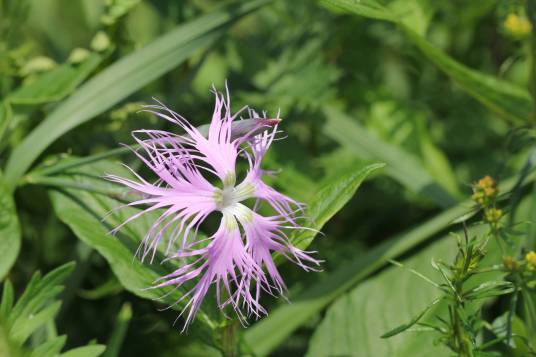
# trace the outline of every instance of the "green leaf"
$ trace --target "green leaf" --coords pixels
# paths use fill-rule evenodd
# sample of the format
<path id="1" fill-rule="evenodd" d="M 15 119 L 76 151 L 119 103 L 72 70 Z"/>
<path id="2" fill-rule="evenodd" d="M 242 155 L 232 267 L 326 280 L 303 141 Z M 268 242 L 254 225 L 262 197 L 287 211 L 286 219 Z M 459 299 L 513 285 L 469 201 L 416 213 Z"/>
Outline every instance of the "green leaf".
<path id="1" fill-rule="evenodd" d="M 38 339 L 32 339 L 31 347 L 25 347 L 29 345 L 26 341 L 40 328 L 53 320 L 60 308 L 62 302 L 54 300 L 63 289 L 62 283 L 73 270 L 75 263 L 69 263 L 55 269 L 42 277 L 38 271 L 33 276 L 13 308 L 13 288 L 9 281 L 4 284 L 3 296 L 0 305 L 0 352 L 10 351 L 8 354 L 0 353 L 0 355 L 14 356 L 49 357 L 56 357 L 65 344 L 66 338 L 61 336 L 49 338 L 41 343 L 37 343 Z M 93 346 L 80 349 L 80 353 L 87 351 L 87 354 L 79 354 L 83 356 L 96 356 L 103 351 L 103 346 L 96 348 Z"/>
<path id="2" fill-rule="evenodd" d="M 7 334 L 2 325 L 1 323 L 0 325 L 0 356 L 13 357 L 18 357 L 22 356 L 20 349 L 9 341 Z"/>
<path id="3" fill-rule="evenodd" d="M 0 258 L 0 281 L 4 278 L 9 271 L 16 260 L 20 249 L 21 240 L 19 223 L 14 201 L 12 196 L 6 189 L 0 172 Z"/>
<path id="4" fill-rule="evenodd" d="M 297 329 L 326 307 L 331 302 L 381 268 L 389 261 L 407 252 L 443 231 L 457 219 L 474 210 L 472 201 L 465 201 L 437 215 L 405 233 L 387 239 L 350 264 L 344 266 L 324 278 L 321 282 L 306 289 L 298 296 L 291 298 L 292 303 L 283 305 L 274 310 L 266 317 L 244 332 L 244 340 L 256 355 L 261 356 L 267 355 L 277 347 Z M 500 192 L 508 192 L 514 187 L 518 178 L 514 176 L 502 182 L 499 186 Z"/>
<path id="5" fill-rule="evenodd" d="M 14 292 L 12 283 L 8 280 L 4 282 L 4 283 L 1 302 L 0 303 L 0 320 L 6 320 L 13 306 L 14 300 Z"/>
<path id="6" fill-rule="evenodd" d="M 321 0 L 320 3 L 332 10 L 339 12 L 341 11 L 346 12 L 350 12 L 361 16 L 394 22 L 397 21 L 395 16 L 386 8 L 375 0 Z"/>
<path id="7" fill-rule="evenodd" d="M 47 322 L 54 318 L 61 306 L 61 302 L 58 301 L 54 303 L 49 305 L 42 310 L 36 314 L 29 315 L 27 320 L 19 319 L 15 322 L 11 328 L 10 337 L 12 340 L 22 345 L 25 340 L 37 329 L 42 326 Z"/>
<path id="8" fill-rule="evenodd" d="M 429 134 L 425 128 L 425 124 L 423 120 L 418 120 L 417 125 L 419 136 L 419 143 L 422 160 L 426 169 L 442 187 L 448 190 L 448 192 L 456 196 L 461 195 L 458 187 L 458 181 L 447 157 L 432 141 Z"/>
<path id="9" fill-rule="evenodd" d="M 255 0 L 214 12 L 180 26 L 164 35 L 147 46 L 119 60 L 94 77 L 77 90 L 74 94 L 61 104 L 22 141 L 13 152 L 8 161 L 6 168 L 5 177 L 9 191 L 15 187 L 19 179 L 27 170 L 38 156 L 53 142 L 68 131 L 102 113 L 128 96 L 181 63 L 194 53 L 209 46 L 224 33 L 228 26 L 244 15 L 267 3 L 267 0 Z"/>
<path id="10" fill-rule="evenodd" d="M 381 338 L 389 338 L 401 333 L 407 330 L 416 324 L 432 307 L 441 301 L 439 298 L 434 300 L 429 304 L 420 312 L 408 322 L 401 325 L 389 331 L 381 336 Z"/>
<path id="11" fill-rule="evenodd" d="M 40 273 L 35 273 L 26 288 L 9 315 L 8 323 L 11 327 L 26 323 L 32 315 L 36 314 L 49 300 L 57 296 L 63 289 L 62 283 L 71 273 L 74 268 L 74 263 L 68 263 L 53 270 L 42 278 Z"/>
<path id="12" fill-rule="evenodd" d="M 39 346 L 34 349 L 30 355 L 30 357 L 56 357 L 66 343 L 66 336 L 59 336 L 45 342 Z"/>
<path id="13" fill-rule="evenodd" d="M 421 52 L 441 70 L 456 82 L 468 93 L 495 112 L 508 119 L 518 123 L 526 123 L 533 108 L 533 102 L 528 91 L 508 82 L 470 68 L 458 62 L 439 49 L 430 44 L 427 40 L 404 23 L 404 16 L 399 16 L 376 1 L 372 0 L 361 1 L 347 0 L 323 0 L 320 2 L 329 8 L 366 17 L 390 21 L 396 23 L 413 43 L 418 47 Z M 373 8 L 375 11 L 366 11 L 367 8 Z"/>
<path id="14" fill-rule="evenodd" d="M 506 281 L 486 281 L 481 283 L 465 292 L 464 295 L 465 299 L 469 300 L 489 298 L 511 293 L 515 290 L 513 283 Z"/>
<path id="15" fill-rule="evenodd" d="M 427 311 L 431 312 L 423 320 L 434 321 L 433 313 L 442 308 L 442 304 L 437 305 L 436 299 L 441 295 L 441 291 L 414 275 L 397 267 L 392 267 L 361 284 L 348 293 L 342 296 L 328 309 L 322 322 L 315 331 L 309 346 L 307 357 L 324 356 L 361 355 L 366 356 L 389 356 L 396 352 L 396 356 L 451 356 L 450 351 L 442 345 L 434 346 L 433 339 L 438 336 L 433 333 L 429 335 L 407 333 L 386 339 L 380 337 L 393 326 L 408 320 L 413 321 L 394 330 L 406 329 L 418 320 L 414 316 L 421 318 Z M 431 257 L 441 258 L 448 261 L 454 257 L 457 251 L 455 239 L 445 238 L 425 249 L 404 263 L 406 265 L 436 281 L 440 278 L 429 262 Z"/>
<path id="16" fill-rule="evenodd" d="M 61 155 L 58 158 L 49 160 L 33 170 L 25 176 L 26 183 L 43 183 L 44 176 L 61 173 L 75 168 L 124 154 L 132 154 L 131 148 L 137 148 L 138 146 L 134 145 L 130 147 L 123 147 L 110 150 L 100 153 L 83 157 L 76 157 Z M 269 128 L 272 124 L 259 125 L 259 121 L 256 117 L 255 119 L 245 119 L 233 122 L 232 124 L 231 139 L 233 140 L 247 134 L 248 135 L 260 134 Z M 208 136 L 209 124 L 198 126 L 197 128 L 202 135 Z M 304 185 L 308 184 L 307 177 L 299 177 L 299 184 Z M 290 180 L 294 183 L 297 179 L 289 176 L 284 176 L 285 181 Z M 300 176 L 297 172 L 294 174 Z"/>
<path id="17" fill-rule="evenodd" d="M 82 63 L 75 66 L 68 64 L 61 65 L 48 72 L 42 74 L 29 83 L 23 85 L 9 95 L 7 99 L 10 103 L 17 104 L 34 105 L 57 101 L 62 99 L 74 91 L 78 85 L 88 77 L 97 67 L 103 59 L 101 55 L 93 53 Z"/>
<path id="18" fill-rule="evenodd" d="M 313 222 L 306 226 L 315 230 L 320 230 L 329 219 L 345 206 L 344 205 L 353 197 L 361 184 L 372 172 L 385 166 L 383 163 L 375 163 L 363 167 L 351 168 L 346 174 L 331 179 L 331 181 L 324 184 L 324 187 L 320 188 L 309 204 L 307 212 L 307 217 Z M 291 236 L 291 240 L 301 249 L 305 249 L 311 242 L 316 235 L 316 231 L 306 230 Z"/>
<path id="19" fill-rule="evenodd" d="M 424 54 L 440 69 L 450 77 L 467 92 L 489 108 L 504 117 L 519 124 L 526 123 L 532 110 L 533 105 L 531 97 L 528 91 L 509 82 L 499 79 L 495 77 L 469 68 L 453 59 L 431 44 L 425 39 L 407 27 L 403 27 L 407 35 L 420 50 Z"/>
<path id="20" fill-rule="evenodd" d="M 10 126 L 13 118 L 13 114 L 11 106 L 6 100 L 0 102 L 0 143 L 2 143 L 5 139 L 4 137 Z M 0 144 L 0 152 L 4 146 Z"/>
<path id="21" fill-rule="evenodd" d="M 359 125 L 357 122 L 338 110 L 332 107 L 326 107 L 324 110 L 327 118 L 327 122 L 323 130 L 327 136 L 336 141 L 345 148 L 353 152 L 358 156 L 364 159 L 377 160 L 386 163 L 386 167 L 385 172 L 394 179 L 401 183 L 405 187 L 414 192 L 428 198 L 443 207 L 448 207 L 453 205 L 457 200 L 450 195 L 422 166 L 417 158 L 393 145 L 384 142 Z"/>
<path id="22" fill-rule="evenodd" d="M 106 347 L 102 345 L 90 345 L 88 346 L 80 347 L 73 349 L 61 354 L 60 357 L 95 357 L 99 356 L 105 351 Z"/>
<path id="23" fill-rule="evenodd" d="M 270 312 L 268 316 L 244 332 L 244 339 L 258 357 L 267 355 L 298 328 L 327 306 L 331 302 L 350 288 L 363 280 L 386 264 L 389 259 L 393 259 L 445 229 L 453 220 L 466 212 L 472 206 L 467 202 L 452 208 L 423 223 L 406 233 L 391 238 L 383 242 L 366 254 L 353 262 L 326 276 L 320 283 L 311 286 L 298 296 L 291 298 L 292 304 L 284 305 Z"/>
<path id="24" fill-rule="evenodd" d="M 184 289 L 165 288 L 149 289 L 158 278 L 170 272 L 173 267 L 168 264 L 144 264 L 134 257 L 135 252 L 155 217 L 150 215 L 144 215 L 127 226 L 114 237 L 109 232 L 139 210 L 126 208 L 109 215 L 111 210 L 124 204 L 120 201 L 98 194 L 79 190 L 51 191 L 50 194 L 55 212 L 60 219 L 71 228 L 75 235 L 85 243 L 96 250 L 106 259 L 115 275 L 127 290 L 140 297 L 152 300 L 159 300 L 165 304 L 172 305 L 179 310 L 184 304 L 174 305 L 182 296 Z M 91 182 L 104 188 L 108 187 L 117 189 L 116 185 L 103 180 L 99 176 L 91 178 L 92 173 L 115 173 L 121 169 L 120 165 L 102 161 L 96 164 L 84 167 L 84 172 L 80 171 L 78 175 L 71 173 L 64 178 L 74 183 L 87 184 Z M 215 326 L 212 316 L 205 310 L 201 308 L 195 317 L 207 327 L 211 328 Z M 123 171 L 123 176 L 128 176 L 127 172 Z M 109 214 L 105 221 L 101 218 Z"/>

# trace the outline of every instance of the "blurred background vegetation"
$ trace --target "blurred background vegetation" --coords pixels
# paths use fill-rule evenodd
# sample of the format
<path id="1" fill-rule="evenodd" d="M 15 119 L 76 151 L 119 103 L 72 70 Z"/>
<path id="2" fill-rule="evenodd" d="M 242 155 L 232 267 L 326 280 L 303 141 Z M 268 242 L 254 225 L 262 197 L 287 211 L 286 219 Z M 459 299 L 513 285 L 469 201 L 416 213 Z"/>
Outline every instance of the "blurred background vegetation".
<path id="1" fill-rule="evenodd" d="M 197 125 L 208 123 L 214 99 L 209 92 L 212 83 L 221 90 L 228 81 L 235 110 L 247 104 L 274 116 L 280 109 L 287 138 L 275 143 L 266 166 L 282 170 L 273 183 L 293 197 L 308 202 L 323 185 L 357 167 L 374 162 L 386 163 L 322 229 L 324 235 L 316 238 L 311 246 L 325 262 L 322 274 L 307 274 L 288 263 L 282 266 L 291 301 L 297 300 L 297 310 L 277 310 L 287 302 L 267 298 L 275 328 L 295 319 L 300 321 L 279 335 L 255 322 L 241 338 L 246 350 L 277 356 L 404 356 L 431 355 L 432 342 L 407 336 L 381 341 L 378 336 L 423 308 L 420 302 L 435 294 L 417 279 L 389 268 L 377 273 L 387 258 L 410 258 L 425 270 L 433 253 L 447 254 L 450 246 L 443 237 L 450 229 L 448 223 L 470 206 L 455 206 L 471 196 L 471 183 L 488 173 L 500 181 L 518 174 L 526 163 L 534 138 L 528 126 L 532 121 L 531 75 L 531 28 L 523 1 L 499 0 L 461 1 L 405 0 L 381 1 L 394 21 L 372 5 L 362 17 L 335 3 L 353 4 L 349 1 L 272 1 L 222 27 L 207 44 L 189 49 L 186 58 L 142 85 L 129 74 L 114 80 L 138 88 L 92 114 L 89 120 L 62 134 L 38 156 L 37 167 L 45 167 L 67 157 L 83 157 L 106 152 L 132 142 L 130 131 L 140 128 L 174 129 L 138 110 L 156 97 Z M 182 25 L 223 10 L 221 0 L 0 0 L 0 95 L 2 99 L 0 122 L 0 166 L 9 169 L 8 158 L 35 127 L 90 79 Z M 173 324 L 177 311 L 157 311 L 161 304 L 135 296 L 124 288 L 103 256 L 77 238 L 55 213 L 48 192 L 58 183 L 24 177 L 16 184 L 15 199 L 22 234 L 20 254 L 8 276 L 20 294 L 36 270 L 45 272 L 73 259 L 79 262 L 60 297 L 64 302 L 54 324 L 60 334 L 68 334 L 67 348 L 96 342 L 118 346 L 109 356 L 197 356 L 218 355 L 195 322 L 188 334 L 181 334 Z M 520 206 L 520 215 L 531 216 L 530 199 Z M 77 101 L 84 108 L 95 106 L 90 95 Z M 225 12 L 232 13 L 239 3 L 231 3 Z M 121 161 L 134 162 L 132 155 L 123 155 Z M 308 301 L 312 304 L 300 308 L 299 301 Z"/>

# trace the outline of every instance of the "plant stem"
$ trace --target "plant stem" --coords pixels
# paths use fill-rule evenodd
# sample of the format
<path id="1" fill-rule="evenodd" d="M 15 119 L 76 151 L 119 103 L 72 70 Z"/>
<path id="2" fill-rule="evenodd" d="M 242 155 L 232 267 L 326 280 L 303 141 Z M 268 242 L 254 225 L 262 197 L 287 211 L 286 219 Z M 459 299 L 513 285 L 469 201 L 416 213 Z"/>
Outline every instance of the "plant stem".
<path id="1" fill-rule="evenodd" d="M 458 299 L 456 299 L 455 306 L 453 307 L 454 321 L 454 328 L 456 343 L 455 345 L 458 347 L 458 352 L 460 357 L 473 357 L 473 352 L 469 336 L 468 336 L 459 314 L 460 309 L 464 309 L 464 303 Z M 454 284 L 457 296 L 463 296 L 463 280 L 459 279 L 461 280 L 455 282 Z"/>
<path id="2" fill-rule="evenodd" d="M 222 330 L 222 349 L 224 357 L 234 357 L 238 356 L 237 345 L 238 345 L 237 340 L 237 327 L 236 322 L 233 321 L 225 326 Z"/>

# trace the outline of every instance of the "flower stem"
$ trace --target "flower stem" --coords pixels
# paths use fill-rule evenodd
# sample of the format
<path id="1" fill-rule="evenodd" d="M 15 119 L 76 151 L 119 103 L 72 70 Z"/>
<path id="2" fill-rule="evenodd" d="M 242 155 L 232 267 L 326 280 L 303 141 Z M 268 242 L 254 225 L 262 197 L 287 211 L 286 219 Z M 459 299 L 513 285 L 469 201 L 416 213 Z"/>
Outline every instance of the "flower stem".
<path id="1" fill-rule="evenodd" d="M 234 357 L 238 356 L 238 351 L 237 347 L 238 343 L 237 336 L 237 327 L 236 322 L 233 321 L 225 326 L 222 330 L 221 340 L 222 342 L 222 351 L 224 357 Z"/>

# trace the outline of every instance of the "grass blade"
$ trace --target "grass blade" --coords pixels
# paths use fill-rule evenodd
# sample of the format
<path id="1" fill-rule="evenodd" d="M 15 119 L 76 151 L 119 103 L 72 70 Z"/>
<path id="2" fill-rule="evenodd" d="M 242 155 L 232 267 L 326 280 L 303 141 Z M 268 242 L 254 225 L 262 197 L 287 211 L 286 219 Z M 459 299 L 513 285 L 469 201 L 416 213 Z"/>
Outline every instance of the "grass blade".
<path id="1" fill-rule="evenodd" d="M 6 185 L 10 191 L 15 187 L 20 177 L 24 174 L 39 155 L 53 142 L 68 131 L 100 114 L 131 94 L 178 65 L 195 52 L 208 47 L 224 32 L 227 27 L 242 16 L 256 9 L 269 1 L 263 0 L 254 0 L 239 6 L 233 6 L 204 16 L 180 26 L 164 35 L 139 51 L 123 58 L 110 66 L 85 84 L 70 97 L 56 108 L 45 120 L 35 128 L 13 152 L 8 161 L 5 172 Z"/>

